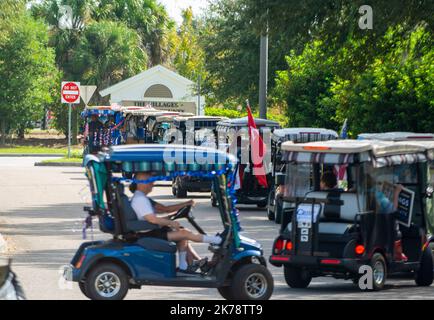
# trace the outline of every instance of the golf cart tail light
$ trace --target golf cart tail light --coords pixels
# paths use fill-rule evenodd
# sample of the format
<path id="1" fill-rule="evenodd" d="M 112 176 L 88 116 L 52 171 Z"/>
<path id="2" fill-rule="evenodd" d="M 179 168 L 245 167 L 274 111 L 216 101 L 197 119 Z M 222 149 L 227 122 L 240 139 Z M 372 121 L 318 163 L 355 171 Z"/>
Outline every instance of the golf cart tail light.
<path id="1" fill-rule="evenodd" d="M 355 249 L 355 253 L 358 255 L 360 255 L 364 254 L 365 251 L 365 247 L 362 245 L 357 245 Z"/>
<path id="2" fill-rule="evenodd" d="M 293 249 L 293 245 L 291 241 L 287 241 L 286 244 L 285 248 L 287 251 L 291 251 Z"/>
<path id="3" fill-rule="evenodd" d="M 86 256 L 84 255 L 82 255 L 79 260 L 76 264 L 76 266 L 75 264 L 76 269 L 80 269 L 84 260 L 85 260 Z"/>
<path id="4" fill-rule="evenodd" d="M 337 265 L 342 263 L 341 262 L 341 261 L 336 259 L 323 259 L 322 261 L 321 259 L 321 264 Z"/>
<path id="5" fill-rule="evenodd" d="M 284 247 L 284 243 L 283 239 L 278 239 L 275 244 L 274 251 L 275 254 L 279 254 L 282 250 Z"/>
<path id="6" fill-rule="evenodd" d="M 304 150 L 313 151 L 322 151 L 331 150 L 331 148 L 330 147 L 316 146 L 304 146 L 303 148 Z"/>

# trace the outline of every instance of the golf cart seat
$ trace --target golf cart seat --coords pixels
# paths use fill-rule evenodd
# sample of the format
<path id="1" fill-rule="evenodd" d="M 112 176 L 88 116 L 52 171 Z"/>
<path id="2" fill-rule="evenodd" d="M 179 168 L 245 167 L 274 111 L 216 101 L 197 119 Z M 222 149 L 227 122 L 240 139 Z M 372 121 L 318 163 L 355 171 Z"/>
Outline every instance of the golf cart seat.
<path id="1" fill-rule="evenodd" d="M 124 194 L 124 189 L 123 185 L 119 184 L 118 189 L 118 194 L 120 202 L 121 217 L 123 233 L 128 234 L 136 234 L 139 238 L 136 242 L 136 244 L 148 250 L 152 250 L 157 251 L 175 253 L 177 248 L 175 243 L 167 241 L 162 239 L 143 236 L 141 234 L 154 230 L 158 229 L 160 227 L 158 225 L 152 224 L 146 221 L 137 220 L 137 216 L 132 207 L 128 196 Z"/>
<path id="2" fill-rule="evenodd" d="M 328 199 L 333 202 L 330 204 L 323 205 L 320 213 L 318 229 L 320 234 L 335 235 L 347 235 L 355 231 L 355 226 L 356 216 L 358 213 L 357 195 L 354 193 L 346 193 L 338 191 L 331 191 L 327 192 L 321 191 L 323 192 L 313 192 L 308 195 L 307 198 Z M 287 227 L 287 231 L 292 232 L 292 223 L 289 223 Z M 344 203 L 338 204 L 341 200 Z"/>

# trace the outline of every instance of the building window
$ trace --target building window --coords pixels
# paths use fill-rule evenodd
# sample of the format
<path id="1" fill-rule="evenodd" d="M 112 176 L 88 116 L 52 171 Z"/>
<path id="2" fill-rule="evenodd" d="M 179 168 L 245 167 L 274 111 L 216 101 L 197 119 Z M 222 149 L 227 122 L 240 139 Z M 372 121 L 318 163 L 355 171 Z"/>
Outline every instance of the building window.
<path id="1" fill-rule="evenodd" d="M 173 95 L 169 88 L 163 85 L 159 84 L 155 85 L 153 85 L 147 89 L 144 95 L 145 99 L 146 97 L 151 98 L 173 98 Z"/>

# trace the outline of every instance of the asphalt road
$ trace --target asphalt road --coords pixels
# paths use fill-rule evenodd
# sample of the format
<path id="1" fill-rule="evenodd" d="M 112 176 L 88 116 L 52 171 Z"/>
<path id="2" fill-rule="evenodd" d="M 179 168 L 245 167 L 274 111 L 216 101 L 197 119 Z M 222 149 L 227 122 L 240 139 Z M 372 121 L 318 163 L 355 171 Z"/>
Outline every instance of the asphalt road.
<path id="1" fill-rule="evenodd" d="M 34 167 L 33 162 L 40 160 L 36 158 L 0 158 L 0 232 L 6 237 L 9 247 L 9 253 L 13 259 L 13 268 L 22 282 L 28 298 L 45 300 L 54 299 L 84 299 L 76 284 L 66 283 L 62 280 L 62 266 L 68 263 L 82 241 L 82 221 L 85 216 L 82 209 L 90 200 L 86 179 L 81 168 L 66 168 Z M 351 281 L 337 280 L 330 278 L 315 278 L 307 289 L 297 290 L 288 288 L 282 276 L 282 269 L 269 266 L 275 281 L 275 288 L 272 299 L 348 299 L 352 300 L 367 299 L 434 299 L 434 286 L 423 288 L 416 287 L 413 280 L 399 279 L 389 279 L 386 289 L 380 292 L 361 292 Z M 250 207 L 242 207 L 240 215 L 245 236 L 257 239 L 263 245 L 267 259 L 270 254 L 272 243 L 277 234 L 278 226 L 267 219 L 265 211 Z M 219 293 L 213 289 L 159 287 L 144 287 L 140 290 L 131 290 L 126 299 L 181 299 L 185 300 L 220 299 Z M 210 194 L 191 194 L 197 203 L 194 213 L 198 222 L 209 234 L 221 231 L 217 209 L 210 207 Z M 168 185 L 158 184 L 151 195 L 156 200 L 169 203 L 178 202 L 171 195 L 171 191 Z M 195 246 L 200 254 L 207 255 L 207 245 L 197 244 Z M 94 235 L 96 239 L 108 237 L 95 230 Z M 187 226 L 187 222 L 182 223 Z"/>

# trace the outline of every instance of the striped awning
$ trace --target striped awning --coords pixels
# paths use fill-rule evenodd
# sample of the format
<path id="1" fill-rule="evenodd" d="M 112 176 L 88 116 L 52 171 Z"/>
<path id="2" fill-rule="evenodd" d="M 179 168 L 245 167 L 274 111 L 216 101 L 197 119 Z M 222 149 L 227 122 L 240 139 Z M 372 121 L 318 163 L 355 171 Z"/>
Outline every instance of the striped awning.
<path id="1" fill-rule="evenodd" d="M 322 153 L 298 152 L 284 152 L 282 161 L 296 163 L 307 163 L 330 164 L 340 165 L 372 161 L 374 167 L 379 168 L 389 166 L 415 163 L 428 161 L 426 154 L 420 153 L 388 156 L 375 158 L 368 152 L 353 154 L 344 154 Z M 434 157 L 434 154 L 430 155 Z"/>
<path id="2" fill-rule="evenodd" d="M 324 141 L 333 140 L 337 139 L 337 137 L 331 134 L 314 133 L 304 132 L 303 133 L 289 134 L 282 136 L 273 135 L 272 138 L 274 141 L 279 142 L 291 141 L 295 143 L 305 143 L 319 141 Z"/>
<path id="3" fill-rule="evenodd" d="M 344 154 L 322 153 L 298 152 L 284 152 L 282 160 L 286 162 L 301 163 L 309 163 L 332 164 L 350 164 L 355 162 L 355 154 Z M 365 156 L 368 157 L 365 161 L 369 160 L 369 154 L 365 153 Z"/>
<path id="4" fill-rule="evenodd" d="M 411 164 L 421 162 L 426 162 L 427 160 L 426 154 L 418 153 L 416 154 L 412 154 L 396 155 L 384 157 L 379 157 L 374 159 L 374 167 L 378 168 L 383 167 L 385 167 L 395 165 Z"/>

